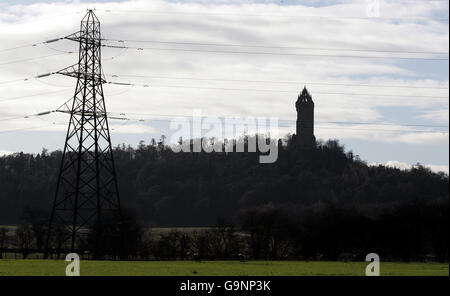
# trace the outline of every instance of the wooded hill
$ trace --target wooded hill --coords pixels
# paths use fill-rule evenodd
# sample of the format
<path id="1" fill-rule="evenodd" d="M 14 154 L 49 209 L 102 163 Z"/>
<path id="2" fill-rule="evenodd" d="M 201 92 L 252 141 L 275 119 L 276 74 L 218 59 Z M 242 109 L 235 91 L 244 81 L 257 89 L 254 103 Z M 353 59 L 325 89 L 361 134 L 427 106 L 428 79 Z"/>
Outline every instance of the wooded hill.
<path id="1" fill-rule="evenodd" d="M 399 205 L 425 204 L 446 205 L 448 212 L 449 190 L 448 174 L 437 174 L 419 165 L 407 171 L 381 166 L 369 166 L 351 153 L 346 151 L 337 141 L 317 142 L 317 149 L 302 149 L 289 137 L 279 143 L 278 160 L 272 164 L 259 164 L 258 153 L 182 153 L 175 153 L 162 141 L 153 140 L 147 146 L 143 141 L 135 148 L 123 145 L 116 147 L 114 151 L 122 203 L 131 212 L 136 214 L 138 221 L 155 226 L 213 226 L 220 220 L 236 222 L 240 212 L 270 206 L 284 209 L 295 214 L 302 209 L 330 205 L 343 209 L 350 209 L 368 217 L 375 217 L 387 213 Z M 18 224 L 25 206 L 47 214 L 51 207 L 62 151 L 49 152 L 45 150 L 36 155 L 21 153 L 0 157 L 0 224 Z"/>

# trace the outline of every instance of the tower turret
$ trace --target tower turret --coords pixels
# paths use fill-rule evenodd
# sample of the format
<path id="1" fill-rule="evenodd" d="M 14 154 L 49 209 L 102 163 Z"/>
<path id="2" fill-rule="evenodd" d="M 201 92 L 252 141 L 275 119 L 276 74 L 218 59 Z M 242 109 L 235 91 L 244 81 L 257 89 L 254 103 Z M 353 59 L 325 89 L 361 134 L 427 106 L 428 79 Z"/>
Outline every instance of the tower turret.
<path id="1" fill-rule="evenodd" d="M 311 96 L 305 86 L 298 98 L 296 102 L 297 117 L 296 132 L 296 137 L 297 141 L 302 147 L 309 148 L 315 147 L 316 141 L 314 134 L 314 103 Z"/>

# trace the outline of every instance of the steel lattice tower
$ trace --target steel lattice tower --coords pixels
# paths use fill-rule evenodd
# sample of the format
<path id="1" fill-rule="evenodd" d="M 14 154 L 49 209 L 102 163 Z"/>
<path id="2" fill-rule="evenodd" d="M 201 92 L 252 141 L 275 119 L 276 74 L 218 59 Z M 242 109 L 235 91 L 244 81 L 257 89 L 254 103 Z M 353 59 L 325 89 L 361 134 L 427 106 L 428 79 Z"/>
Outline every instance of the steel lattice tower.
<path id="1" fill-rule="evenodd" d="M 58 110 L 70 114 L 70 118 L 67 132 L 49 225 L 47 241 L 47 255 L 49 248 L 49 242 L 58 225 L 60 230 L 58 235 L 63 236 L 64 245 L 74 253 L 86 238 L 87 229 L 93 229 L 103 223 L 110 223 L 112 216 L 121 215 L 119 194 L 108 123 L 108 119 L 104 100 L 103 85 L 105 81 L 101 63 L 101 42 L 100 21 L 91 9 L 82 20 L 80 31 L 70 35 L 65 38 L 79 43 L 79 63 L 57 72 L 60 74 L 76 78 L 77 82 L 74 96 L 70 105 L 66 104 L 67 110 Z"/>

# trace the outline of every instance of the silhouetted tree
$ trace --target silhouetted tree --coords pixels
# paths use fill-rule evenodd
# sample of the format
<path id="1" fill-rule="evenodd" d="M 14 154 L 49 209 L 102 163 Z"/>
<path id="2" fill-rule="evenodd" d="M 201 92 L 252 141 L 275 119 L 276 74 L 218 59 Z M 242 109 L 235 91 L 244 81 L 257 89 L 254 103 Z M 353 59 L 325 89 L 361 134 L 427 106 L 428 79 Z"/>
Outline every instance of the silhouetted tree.
<path id="1" fill-rule="evenodd" d="M 23 259 L 26 259 L 31 252 L 33 247 L 33 232 L 31 224 L 23 223 L 16 228 L 15 232 L 16 244 L 23 257 Z"/>
<path id="2" fill-rule="evenodd" d="M 7 239 L 8 239 L 7 235 L 8 231 L 7 228 L 3 227 L 0 227 L 0 259 L 4 258 L 3 257 L 3 252 L 6 248 L 7 244 Z"/>

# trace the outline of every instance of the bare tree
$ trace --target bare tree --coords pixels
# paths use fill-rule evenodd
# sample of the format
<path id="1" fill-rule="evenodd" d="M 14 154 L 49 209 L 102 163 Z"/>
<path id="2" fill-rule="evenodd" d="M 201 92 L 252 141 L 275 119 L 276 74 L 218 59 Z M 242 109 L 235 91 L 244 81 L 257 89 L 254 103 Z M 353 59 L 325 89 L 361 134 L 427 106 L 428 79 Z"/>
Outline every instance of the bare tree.
<path id="1" fill-rule="evenodd" d="M 4 227 L 0 227 L 0 259 L 4 258 L 3 257 L 3 251 L 5 250 L 7 242 L 7 236 L 8 230 Z"/>
<path id="2" fill-rule="evenodd" d="M 224 259 L 233 257 L 240 253 L 239 250 L 239 243 L 238 238 L 235 234 L 235 231 L 233 226 L 219 225 L 212 229 L 209 234 L 209 238 L 211 250 L 213 257 L 219 259 Z"/>
<path id="3" fill-rule="evenodd" d="M 190 248 L 191 244 L 191 236 L 187 233 L 181 233 L 179 237 L 178 238 L 178 243 L 180 255 L 180 259 L 182 260 L 186 259 L 186 258 L 189 253 Z"/>
<path id="4" fill-rule="evenodd" d="M 16 240 L 16 244 L 23 256 L 23 259 L 26 259 L 27 257 L 31 252 L 32 247 L 33 243 L 33 232 L 32 228 L 30 224 L 23 223 L 17 227 L 15 234 Z"/>
<path id="5" fill-rule="evenodd" d="M 33 235 L 35 239 L 36 247 L 39 251 L 42 251 L 44 246 L 45 238 L 47 231 L 47 227 L 48 221 L 46 220 L 48 216 L 46 213 L 40 210 L 33 209 L 29 207 L 25 207 L 23 211 L 22 220 L 23 218 L 24 222 L 30 225 L 32 230 Z"/>

